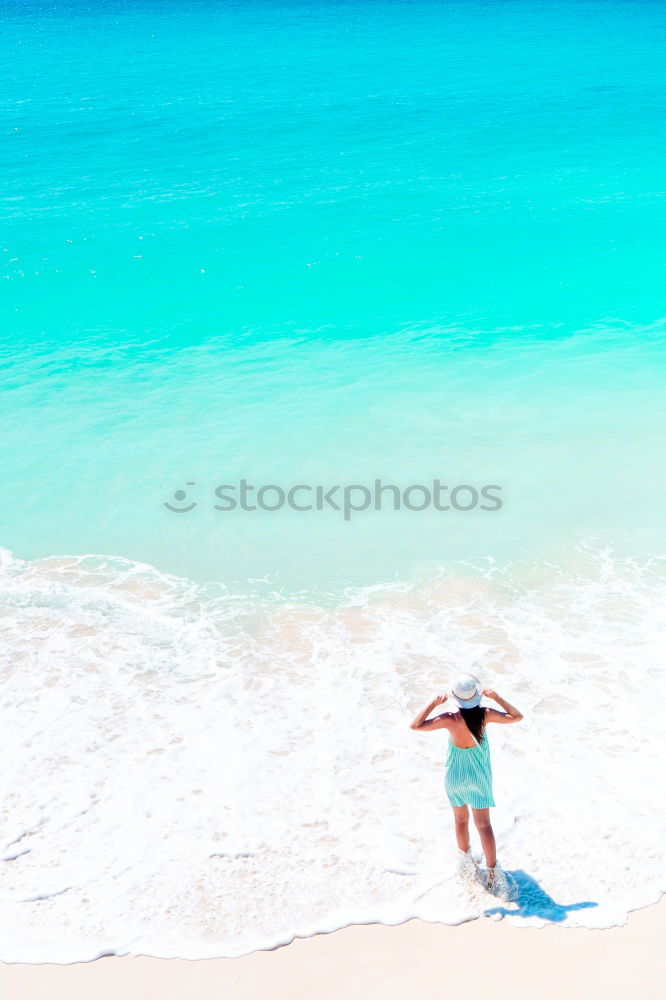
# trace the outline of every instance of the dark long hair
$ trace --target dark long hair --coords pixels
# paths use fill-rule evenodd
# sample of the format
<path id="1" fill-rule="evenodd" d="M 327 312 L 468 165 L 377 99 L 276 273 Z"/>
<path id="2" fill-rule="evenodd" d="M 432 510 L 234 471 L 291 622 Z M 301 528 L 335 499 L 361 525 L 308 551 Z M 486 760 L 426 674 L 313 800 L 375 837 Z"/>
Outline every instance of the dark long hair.
<path id="1" fill-rule="evenodd" d="M 461 715 L 468 728 L 479 744 L 483 741 L 485 729 L 485 708 L 478 706 L 469 709 L 460 708 Z"/>

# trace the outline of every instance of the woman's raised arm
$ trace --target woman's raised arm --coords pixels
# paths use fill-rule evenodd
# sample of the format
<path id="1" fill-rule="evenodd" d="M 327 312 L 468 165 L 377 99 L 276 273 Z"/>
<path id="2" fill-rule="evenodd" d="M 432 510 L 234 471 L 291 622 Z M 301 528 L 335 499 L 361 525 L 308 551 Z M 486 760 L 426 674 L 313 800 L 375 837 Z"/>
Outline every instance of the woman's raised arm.
<path id="1" fill-rule="evenodd" d="M 523 716 L 521 712 L 496 693 L 493 689 L 483 689 L 483 695 L 494 700 L 504 709 L 506 714 L 499 712 L 493 708 L 486 711 L 486 718 L 488 722 L 492 722 L 508 724 L 522 720 Z"/>
<path id="2" fill-rule="evenodd" d="M 446 701 L 448 696 L 440 694 L 428 704 L 424 710 L 416 716 L 409 727 L 414 730 L 433 730 L 447 727 L 447 720 L 448 713 L 438 716 L 434 719 L 426 721 L 429 714 L 435 707 L 442 704 Z"/>

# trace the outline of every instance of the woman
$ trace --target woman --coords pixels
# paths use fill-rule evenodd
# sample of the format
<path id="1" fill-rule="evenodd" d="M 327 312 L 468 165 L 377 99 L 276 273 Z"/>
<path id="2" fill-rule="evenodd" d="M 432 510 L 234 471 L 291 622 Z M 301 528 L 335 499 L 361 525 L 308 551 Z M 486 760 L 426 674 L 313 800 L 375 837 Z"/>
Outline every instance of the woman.
<path id="1" fill-rule="evenodd" d="M 466 876 L 478 876 L 478 869 L 470 851 L 469 822 L 469 807 L 471 807 L 475 825 L 479 834 L 487 865 L 487 889 L 497 895 L 508 898 L 511 893 L 507 878 L 497 861 L 495 839 L 490 821 L 489 808 L 495 805 L 492 789 L 492 773 L 486 727 L 488 723 L 510 724 L 522 720 L 522 713 L 491 689 L 482 689 L 477 678 L 470 674 L 463 674 L 453 683 L 452 692 L 459 706 L 458 712 L 446 712 L 430 720 L 427 718 L 434 708 L 446 702 L 448 695 L 439 695 L 411 722 L 411 729 L 421 731 L 447 729 L 449 733 L 449 745 L 446 763 L 445 788 L 454 814 L 456 838 L 459 850 L 460 870 Z M 479 706 L 482 695 L 496 701 L 505 711 Z"/>

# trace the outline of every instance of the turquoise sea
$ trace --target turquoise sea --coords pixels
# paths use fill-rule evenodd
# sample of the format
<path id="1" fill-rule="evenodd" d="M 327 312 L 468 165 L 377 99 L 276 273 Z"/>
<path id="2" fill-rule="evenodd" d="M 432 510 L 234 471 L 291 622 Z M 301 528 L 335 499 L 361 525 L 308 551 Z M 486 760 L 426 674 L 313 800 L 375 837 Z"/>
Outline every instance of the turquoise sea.
<path id="1" fill-rule="evenodd" d="M 91 553 L 118 554 L 201 580 L 277 579 L 286 586 L 371 583 L 454 558 L 551 554 L 588 536 L 647 550 L 660 535 L 666 487 L 660 454 L 666 404 L 663 394 L 666 130 L 664 124 L 666 13 L 660 3 L 550 2 L 174 3 L 3 3 L 0 63 L 4 68 L 2 159 L 2 439 L 4 544 L 21 557 Z M 420 482 L 501 484 L 503 510 L 483 516 L 366 515 L 346 524 L 332 514 L 223 514 L 207 501 L 216 486 L 245 478 L 258 484 Z M 189 481 L 197 482 L 199 507 L 190 518 L 169 515 L 162 504 Z"/>
<path id="2" fill-rule="evenodd" d="M 652 803 L 635 801 L 635 774 L 620 761 L 604 798 L 607 763 L 631 728 L 631 713 L 613 734 L 586 724 L 589 697 L 611 714 L 628 694 L 646 689 L 663 698 L 664 578 L 666 289 L 666 6 L 658 0 L 133 0 L 114 2 L 3 0 L 0 4 L 0 213 L 0 464 L 4 470 L 0 526 L 4 704 L 31 720 L 28 740 L 7 734 L 22 789 L 4 818 L 18 838 L 39 823 L 42 850 L 15 864 L 0 905 L 9 909 L 1 960 L 71 960 L 111 949 L 170 954 L 231 954 L 361 919 L 399 920 L 413 914 L 431 840 L 413 841 L 396 788 L 395 741 L 406 779 L 432 789 L 423 830 L 447 823 L 436 748 L 408 742 L 402 719 L 457 667 L 478 663 L 487 680 L 521 697 L 535 722 L 497 752 L 507 778 L 499 841 L 558 898 L 587 903 L 559 918 L 605 927 L 656 896 L 655 875 L 634 867 L 622 890 L 602 872 L 605 858 L 636 858 Z M 580 789 L 579 824 L 592 838 L 599 815 L 620 822 L 631 801 L 635 848 L 608 839 L 591 869 L 554 842 L 541 859 L 532 845 L 554 827 L 528 752 L 536 739 L 550 781 L 571 781 L 577 761 L 558 755 L 562 725 L 576 725 L 598 785 Z M 220 510 L 217 486 L 354 487 L 357 507 L 376 480 L 399 487 L 463 486 L 461 509 L 365 510 Z M 239 909 L 249 857 L 263 902 L 286 878 L 295 910 Z M 326 796 L 316 784 L 295 792 L 280 762 L 303 759 L 329 774 Z M 206 806 L 221 778 L 206 758 L 224 717 L 226 807 Z M 299 866 L 330 849 L 338 860 L 335 891 L 322 875 L 300 886 Z M 431 919 L 466 920 L 479 906 L 449 896 L 428 904 Z M 102 873 L 98 845 L 116 842 L 125 822 L 140 831 Z M 209 895 L 202 904 L 180 863 L 182 843 L 203 845 L 191 864 Z M 296 739 L 291 728 L 322 701 L 333 719 Z M 138 804 L 150 797 L 167 833 L 158 850 Z M 43 886 L 58 897 L 45 915 L 18 905 Z M 241 775 L 265 775 L 262 806 L 247 804 Z M 34 779 L 39 774 L 70 789 L 72 814 Z M 181 806 L 195 788 L 206 790 L 183 832 Z M 133 776 L 136 798 L 113 780 L 120 760 Z M 472 498 L 491 485 L 502 504 L 486 511 Z M 121 884 L 137 921 L 128 931 L 116 887 Z M 250 748 L 238 718 L 247 712 L 258 730 Z M 82 900 L 102 881 L 94 918 Z M 331 828 L 312 840 L 312 812 Z M 354 834 L 375 810 L 384 825 Z M 657 767 L 661 749 L 648 745 L 645 768 Z M 537 905 L 522 922 L 551 919 Z M 71 871 L 71 838 L 82 847 Z"/>

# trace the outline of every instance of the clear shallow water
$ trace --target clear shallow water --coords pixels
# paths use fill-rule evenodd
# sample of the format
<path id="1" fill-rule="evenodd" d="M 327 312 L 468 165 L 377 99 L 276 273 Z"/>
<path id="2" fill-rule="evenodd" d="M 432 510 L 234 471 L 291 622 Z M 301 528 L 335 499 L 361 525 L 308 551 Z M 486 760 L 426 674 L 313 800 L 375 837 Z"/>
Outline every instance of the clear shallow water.
<path id="1" fill-rule="evenodd" d="M 649 555 L 661 537 L 662 499 L 666 493 L 663 466 L 657 462 L 666 415 L 660 365 L 662 325 L 650 330 L 603 329 L 544 343 L 523 331 L 517 343 L 508 336 L 481 345 L 436 330 L 399 332 L 387 340 L 288 341 L 235 344 L 228 338 L 173 352 L 88 348 L 8 359 L 4 451 L 11 475 L 3 496 L 12 550 L 28 556 L 92 552 L 120 554 L 202 581 L 221 580 L 238 589 L 265 580 L 264 588 L 325 591 L 403 578 L 462 560 L 571 557 L 578 543 L 612 544 L 625 553 Z M 250 484 L 313 485 L 396 483 L 404 491 L 411 484 L 488 484 L 501 486 L 499 510 L 393 510 L 394 497 L 387 493 L 381 511 L 338 512 L 328 505 L 322 511 L 224 511 L 215 490 L 218 484 L 238 484 L 245 476 Z M 474 502 L 469 490 L 459 497 L 459 507 Z M 296 497 L 301 505 L 317 499 L 311 494 Z M 185 498 L 179 503 L 173 493 L 184 486 Z M 417 490 L 412 507 L 425 502 Z"/>
<path id="2" fill-rule="evenodd" d="M 509 854 L 559 902 L 596 901 L 599 905 L 560 913 L 561 920 L 603 927 L 657 896 L 655 869 L 635 862 L 627 815 L 653 823 L 648 782 L 643 803 L 621 749 L 633 731 L 585 734 L 600 784 L 615 753 L 613 800 L 583 782 L 560 732 L 582 729 L 587 698 L 613 711 L 627 691 L 661 690 L 663 579 L 651 557 L 663 554 L 664 301 L 664 9 L 657 3 L 227 4 L 3 5 L 0 50 L 7 132 L 0 154 L 2 327 L 0 331 L 3 492 L 0 543 L 16 557 L 3 563 L 2 611 L 5 706 L 35 720 L 30 739 L 8 732 L 7 856 L 15 834 L 40 847 L 4 865 L 1 895 L 15 930 L 0 957 L 68 960 L 111 948 L 167 954 L 228 954 L 356 919 L 467 918 L 488 904 L 459 899 L 452 883 L 416 903 L 433 886 L 373 871 L 372 844 L 387 836 L 389 862 L 425 872 L 438 850 L 445 872 L 452 856 L 446 817 L 435 748 L 403 739 L 403 724 L 457 666 L 478 659 L 488 682 L 521 695 L 534 720 L 498 746 L 504 788 L 496 818 Z M 211 508 L 214 487 L 244 477 L 259 483 L 469 483 L 500 483 L 504 505 L 498 512 L 363 512 L 346 522 L 335 511 L 228 514 Z M 535 742 L 552 784 L 573 793 L 589 837 L 580 851 L 551 842 L 556 825 L 530 755 Z M 414 777 L 423 784 L 426 815 L 416 839 L 385 801 Z M 308 857 L 321 875 L 321 898 L 304 887 L 278 927 L 286 887 L 274 874 Z M 247 740 L 218 744 L 218 709 L 232 733 L 241 711 L 267 712 L 273 692 L 283 713 Z M 321 764 L 300 814 L 294 794 L 301 764 L 313 752 Z M 599 840 L 617 822 L 597 856 L 628 865 L 622 890 L 593 867 Z M 324 707 L 330 729 L 295 735 L 304 705 Z M 179 516 L 163 507 L 190 480 L 197 509 Z M 356 715 L 376 719 L 377 733 L 345 748 Z M 333 801 L 343 818 L 320 837 L 310 825 Z M 136 811 L 148 796 L 152 818 L 135 837 Z M 129 896 L 138 921 L 131 933 L 120 929 Z M 63 941 L 53 932 L 63 916 L 80 930 Z M 66 778 L 76 810 L 51 796 Z M 223 862 L 209 843 L 239 841 Z M 77 881 L 50 901 L 18 903 Z M 248 911 L 236 911 L 241 886 L 252 886 Z M 173 799 L 165 783 L 180 767 L 184 776 Z M 248 797 L 243 774 L 266 774 Z M 548 866 L 535 853 L 535 842 L 548 843 Z M 185 823 L 190 794 L 202 804 Z M 504 582 L 488 596 L 487 574 Z M 370 600 L 373 613 L 348 620 Z M 327 865 L 341 889 L 331 896 Z"/>

